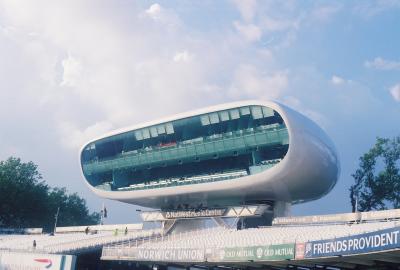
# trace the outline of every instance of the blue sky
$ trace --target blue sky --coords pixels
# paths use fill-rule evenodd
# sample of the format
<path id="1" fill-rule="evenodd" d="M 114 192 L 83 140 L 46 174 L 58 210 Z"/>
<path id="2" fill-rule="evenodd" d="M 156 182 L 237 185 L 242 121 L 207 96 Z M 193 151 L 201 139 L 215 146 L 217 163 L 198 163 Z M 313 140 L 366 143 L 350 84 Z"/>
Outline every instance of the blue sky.
<path id="1" fill-rule="evenodd" d="M 294 207 L 292 213 L 298 215 L 345 212 L 350 210 L 348 191 L 359 157 L 373 145 L 376 137 L 392 137 L 400 134 L 400 1 L 256 1 L 134 1 L 124 0 L 106 1 L 0 0 L 0 123 L 0 159 L 15 156 L 37 163 L 46 181 L 53 186 L 64 186 L 86 198 L 91 210 L 99 210 L 103 201 L 91 193 L 84 184 L 80 171 L 78 157 L 80 147 L 88 140 L 107 131 L 180 112 L 220 103 L 246 99 L 272 99 L 284 103 L 308 116 L 324 128 L 336 145 L 341 161 L 341 176 L 334 190 L 323 199 Z M 116 202 L 104 201 L 109 208 L 110 218 L 108 222 L 133 222 L 138 220 L 134 207 Z"/>

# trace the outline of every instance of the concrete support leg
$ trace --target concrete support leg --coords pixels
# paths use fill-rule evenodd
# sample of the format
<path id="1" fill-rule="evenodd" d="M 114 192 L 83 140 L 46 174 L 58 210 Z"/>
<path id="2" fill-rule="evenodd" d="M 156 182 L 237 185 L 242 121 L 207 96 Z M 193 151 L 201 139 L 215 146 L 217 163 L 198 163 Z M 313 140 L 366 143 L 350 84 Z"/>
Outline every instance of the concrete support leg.
<path id="1" fill-rule="evenodd" d="M 291 203 L 282 201 L 276 201 L 274 204 L 273 213 L 273 217 L 280 217 L 289 216 L 291 212 Z"/>
<path id="2" fill-rule="evenodd" d="M 162 222 L 162 226 L 163 234 L 165 235 L 170 232 L 173 227 L 175 224 L 176 220 L 167 220 Z"/>
<path id="3" fill-rule="evenodd" d="M 213 217 L 212 219 L 218 226 L 226 228 L 229 228 L 229 224 L 226 223 L 225 220 L 220 217 Z"/>

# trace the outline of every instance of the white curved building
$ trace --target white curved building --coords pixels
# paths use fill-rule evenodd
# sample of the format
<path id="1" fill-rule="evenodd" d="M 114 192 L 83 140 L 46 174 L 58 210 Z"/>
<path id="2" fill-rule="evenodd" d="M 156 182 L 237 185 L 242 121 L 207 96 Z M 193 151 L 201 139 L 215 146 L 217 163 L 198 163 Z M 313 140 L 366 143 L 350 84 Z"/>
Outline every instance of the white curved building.
<path id="1" fill-rule="evenodd" d="M 91 190 L 99 196 L 146 207 L 162 209 L 205 207 L 219 207 L 252 204 L 268 204 L 280 202 L 286 205 L 318 199 L 328 193 L 336 183 L 339 173 L 339 161 L 333 144 L 324 132 L 313 122 L 299 113 L 277 102 L 246 101 L 219 105 L 177 115 L 113 132 L 91 141 L 84 146 L 81 152 L 81 161 L 83 174 Z"/>

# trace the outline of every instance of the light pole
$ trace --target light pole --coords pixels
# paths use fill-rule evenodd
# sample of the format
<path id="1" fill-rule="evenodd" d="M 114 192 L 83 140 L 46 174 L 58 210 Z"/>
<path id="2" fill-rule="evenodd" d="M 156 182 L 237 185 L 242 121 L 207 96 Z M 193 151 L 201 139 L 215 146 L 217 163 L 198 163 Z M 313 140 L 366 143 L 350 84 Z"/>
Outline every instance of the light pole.
<path id="1" fill-rule="evenodd" d="M 57 212 L 55 216 L 55 222 L 54 226 L 53 235 L 57 234 L 56 233 L 56 230 L 58 218 L 60 207 L 58 207 L 57 210 Z"/>
<path id="2" fill-rule="evenodd" d="M 358 211 L 359 197 L 359 189 L 357 188 L 354 193 L 355 195 L 355 210 L 354 212 L 356 213 L 360 211 Z"/>
<path id="3" fill-rule="evenodd" d="M 100 212 L 101 214 L 100 225 L 103 225 L 104 223 L 104 219 L 107 218 L 107 210 L 105 206 L 104 201 L 102 204 L 102 208 Z"/>

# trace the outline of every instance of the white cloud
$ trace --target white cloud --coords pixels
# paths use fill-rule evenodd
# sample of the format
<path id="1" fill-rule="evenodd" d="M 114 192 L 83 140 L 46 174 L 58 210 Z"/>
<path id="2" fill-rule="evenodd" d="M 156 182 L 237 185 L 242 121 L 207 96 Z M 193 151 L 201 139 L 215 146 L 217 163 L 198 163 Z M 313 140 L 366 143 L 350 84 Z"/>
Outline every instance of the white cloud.
<path id="1" fill-rule="evenodd" d="M 140 17 L 146 17 L 150 18 L 154 21 L 166 25 L 171 28 L 175 28 L 181 24 L 179 17 L 175 14 L 173 10 L 167 9 L 163 7 L 159 4 L 157 3 L 153 3 L 148 9 L 144 11 Z"/>
<path id="2" fill-rule="evenodd" d="M 249 22 L 251 22 L 255 16 L 257 9 L 257 1 L 255 0 L 245 0 L 247 1 L 239 0 L 233 0 L 233 2 L 239 11 L 244 21 Z"/>
<path id="3" fill-rule="evenodd" d="M 234 25 L 236 29 L 247 41 L 252 42 L 260 40 L 262 33 L 261 29 L 257 26 L 253 24 L 243 24 L 235 20 Z"/>
<path id="4" fill-rule="evenodd" d="M 297 98 L 293 96 L 285 96 L 284 98 L 283 96 L 284 103 L 292 108 L 308 117 L 318 124 L 320 126 L 324 128 L 328 127 L 328 120 L 324 115 L 317 111 L 313 110 L 308 107 L 302 102 Z"/>
<path id="5" fill-rule="evenodd" d="M 361 1 L 357 3 L 354 8 L 354 12 L 360 15 L 365 18 L 370 18 L 388 10 L 392 10 L 395 9 L 400 8 L 400 1 L 398 0 L 379 0 L 375 1 Z"/>
<path id="6" fill-rule="evenodd" d="M 400 102 L 400 83 L 397 84 L 393 86 L 389 89 L 392 96 L 395 101 Z"/>
<path id="7" fill-rule="evenodd" d="M 311 17 L 315 20 L 319 21 L 320 22 L 327 22 L 332 19 L 332 17 L 336 14 L 341 10 L 342 6 L 338 4 L 331 4 L 329 5 L 324 5 L 318 6 L 311 11 Z"/>
<path id="8" fill-rule="evenodd" d="M 263 37 L 264 33 L 268 33 L 268 37 L 272 44 L 268 44 L 269 47 L 279 49 L 286 47 L 293 41 L 296 35 L 295 32 L 299 27 L 301 20 L 301 16 L 293 11 L 296 5 L 292 2 L 280 3 L 272 1 L 233 1 L 241 16 L 241 20 L 237 20 L 233 21 L 233 26 L 244 39 L 249 42 L 259 41 Z"/>
<path id="9" fill-rule="evenodd" d="M 178 52 L 174 55 L 173 60 L 175 62 L 189 62 L 193 60 L 194 56 L 194 55 L 190 53 L 186 50 L 185 50 L 181 52 Z"/>
<path id="10" fill-rule="evenodd" d="M 380 57 L 376 57 L 374 60 L 370 61 L 365 61 L 364 65 L 368 68 L 372 68 L 382 70 L 400 70 L 400 61 L 398 61 L 386 60 Z"/>
<path id="11" fill-rule="evenodd" d="M 254 66 L 250 65 L 241 65 L 235 72 L 233 77 L 233 81 L 230 88 L 230 95 L 235 99 L 276 99 L 282 96 L 287 87 L 288 83 L 288 71 L 279 71 L 268 73 L 264 73 L 260 72 L 258 68 Z"/>
<path id="12" fill-rule="evenodd" d="M 149 16 L 154 19 L 156 20 L 160 19 L 161 10 L 161 6 L 157 3 L 153 4 L 144 12 Z"/>
<path id="13" fill-rule="evenodd" d="M 292 28 L 297 28 L 298 26 L 297 22 L 286 19 L 274 19 L 270 17 L 264 17 L 263 19 L 262 17 L 261 24 L 260 22 L 261 27 L 267 31 L 274 32 L 280 31 L 284 31 L 288 30 Z"/>
<path id="14" fill-rule="evenodd" d="M 75 86 L 81 74 L 83 69 L 81 63 L 75 58 L 70 55 L 65 59 L 61 62 L 63 68 L 62 83 L 61 81 L 60 86 L 68 86 L 72 87 Z"/>
<path id="15" fill-rule="evenodd" d="M 104 134 L 109 131 L 113 128 L 112 124 L 106 121 L 101 121 L 103 122 L 98 122 L 86 128 L 80 129 L 73 123 L 69 122 L 63 122 L 59 123 L 59 130 L 62 139 L 62 143 L 64 147 L 72 149 L 76 151 L 86 143 L 91 140 L 99 136 Z"/>
<path id="16" fill-rule="evenodd" d="M 335 85 L 340 85 L 344 83 L 346 81 L 342 78 L 338 76 L 334 75 L 333 75 L 331 79 L 331 83 Z"/>
<path id="17" fill-rule="evenodd" d="M 300 9 L 298 5 L 295 1 L 291 1 L 283 3 L 275 1 L 259 1 L 255 3 L 246 1 L 235 1 L 235 6 L 242 15 L 242 19 L 233 21 L 233 26 L 246 41 L 251 42 L 260 41 L 263 37 L 268 36 L 268 44 L 263 43 L 274 50 L 280 50 L 289 47 L 297 37 L 297 33 L 303 23 L 309 16 L 309 12 L 299 11 Z"/>

